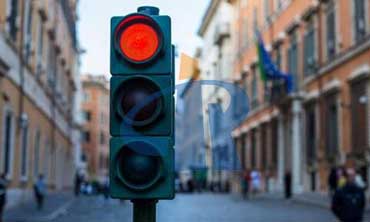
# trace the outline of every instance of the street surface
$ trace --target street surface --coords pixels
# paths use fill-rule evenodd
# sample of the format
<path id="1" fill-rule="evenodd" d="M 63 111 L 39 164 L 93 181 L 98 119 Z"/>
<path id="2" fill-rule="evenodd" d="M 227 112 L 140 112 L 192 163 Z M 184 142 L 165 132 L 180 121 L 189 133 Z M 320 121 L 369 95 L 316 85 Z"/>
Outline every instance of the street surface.
<path id="1" fill-rule="evenodd" d="M 183 194 L 178 194 L 175 200 L 169 201 L 159 201 L 158 208 L 157 222 L 162 222 L 258 222 L 327 222 L 336 221 L 329 210 L 322 208 L 300 204 L 294 202 L 264 197 L 259 197 L 253 200 L 245 201 L 238 198 L 233 198 L 229 195 L 224 195 L 202 194 L 197 195 Z M 85 221 L 92 222 L 122 222 L 131 221 L 132 205 L 127 201 L 123 203 L 113 200 L 105 201 L 100 197 L 81 197 L 75 201 L 65 214 L 52 221 L 55 222 L 81 222 Z"/>

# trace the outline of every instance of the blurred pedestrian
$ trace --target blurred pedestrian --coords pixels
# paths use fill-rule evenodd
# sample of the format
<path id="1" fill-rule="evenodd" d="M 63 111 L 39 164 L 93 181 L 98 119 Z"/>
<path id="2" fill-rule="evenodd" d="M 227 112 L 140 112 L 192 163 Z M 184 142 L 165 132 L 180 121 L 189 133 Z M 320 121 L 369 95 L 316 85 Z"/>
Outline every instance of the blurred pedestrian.
<path id="1" fill-rule="evenodd" d="M 7 185 L 8 185 L 5 174 L 2 174 L 0 177 L 0 222 L 4 221 L 3 220 L 3 214 L 6 203 L 6 199 Z"/>
<path id="2" fill-rule="evenodd" d="M 328 179 L 329 195 L 330 197 L 334 197 L 333 196 L 337 188 L 338 184 L 337 169 L 336 167 L 332 167 L 332 168 L 329 175 Z"/>
<path id="3" fill-rule="evenodd" d="M 242 187 L 243 197 L 244 199 L 248 199 L 249 197 L 249 190 L 251 178 L 250 172 L 248 169 L 244 171 L 242 178 Z"/>
<path id="4" fill-rule="evenodd" d="M 356 171 L 355 182 L 361 189 L 366 190 L 366 186 L 367 187 L 366 183 L 363 178 L 359 171 Z"/>
<path id="5" fill-rule="evenodd" d="M 92 195 L 93 193 L 93 187 L 91 182 L 88 182 L 86 186 L 86 191 L 87 195 Z"/>
<path id="6" fill-rule="evenodd" d="M 194 191 L 194 183 L 192 178 L 190 178 L 187 182 L 187 188 L 188 192 L 193 193 Z"/>
<path id="7" fill-rule="evenodd" d="M 34 191 L 37 204 L 38 210 L 42 210 L 43 208 L 44 201 L 46 194 L 46 186 L 44 180 L 44 176 L 41 174 L 40 174 L 35 184 L 34 185 Z"/>
<path id="8" fill-rule="evenodd" d="M 74 181 L 74 193 L 76 197 L 79 196 L 81 189 L 81 185 L 83 181 L 83 177 L 82 173 L 78 170 L 76 173 Z"/>
<path id="9" fill-rule="evenodd" d="M 337 184 L 337 188 L 343 188 L 345 185 L 347 180 L 346 171 L 344 167 L 340 167 L 339 169 L 338 167 L 337 174 L 337 180 L 338 180 Z"/>
<path id="10" fill-rule="evenodd" d="M 292 195 L 292 176 L 290 171 L 286 171 L 284 178 L 284 189 L 285 197 L 286 199 L 290 199 Z"/>
<path id="11" fill-rule="evenodd" d="M 105 200 L 108 200 L 109 198 L 109 177 L 107 176 L 104 181 L 103 184 L 103 193 Z"/>
<path id="12" fill-rule="evenodd" d="M 356 173 L 354 169 L 348 169 L 346 175 L 347 179 L 345 185 L 341 188 L 337 189 L 334 195 L 331 208 L 333 212 L 338 218 L 342 222 L 360 222 L 363 220 L 363 216 L 365 207 L 365 195 L 364 190 L 357 185 L 355 181 Z"/>
<path id="13" fill-rule="evenodd" d="M 252 171 L 250 175 L 251 175 L 252 189 L 253 195 L 257 194 L 260 190 L 261 183 L 261 179 L 260 172 L 256 169 Z"/>

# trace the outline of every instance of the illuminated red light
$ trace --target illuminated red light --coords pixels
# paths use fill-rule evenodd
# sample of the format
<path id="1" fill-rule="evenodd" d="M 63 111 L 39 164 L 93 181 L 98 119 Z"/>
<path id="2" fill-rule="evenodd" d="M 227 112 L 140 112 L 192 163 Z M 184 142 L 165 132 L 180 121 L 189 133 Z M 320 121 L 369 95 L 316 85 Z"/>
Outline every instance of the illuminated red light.
<path id="1" fill-rule="evenodd" d="M 155 30 L 150 25 L 137 23 L 128 27 L 121 33 L 120 40 L 120 48 L 123 53 L 130 59 L 134 61 L 138 61 L 138 62 L 147 60 L 154 56 L 159 46 L 159 41 L 158 36 Z"/>
<path id="2" fill-rule="evenodd" d="M 156 55 L 160 49 L 162 39 L 160 33 L 156 24 L 152 19 L 146 16 L 140 15 L 134 15 L 123 20 L 120 25 L 118 31 L 116 35 L 116 42 L 119 49 L 121 53 L 127 59 L 132 62 L 136 63 L 140 63 L 148 61 L 156 56 Z"/>

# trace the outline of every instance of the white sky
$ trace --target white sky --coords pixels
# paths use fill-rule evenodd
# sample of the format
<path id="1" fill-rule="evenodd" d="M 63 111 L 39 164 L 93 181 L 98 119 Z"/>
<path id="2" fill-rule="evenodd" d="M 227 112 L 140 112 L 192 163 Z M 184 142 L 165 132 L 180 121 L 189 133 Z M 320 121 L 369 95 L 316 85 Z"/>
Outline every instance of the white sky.
<path id="1" fill-rule="evenodd" d="M 203 16 L 210 0 L 80 0 L 79 9 L 79 14 L 78 35 L 81 46 L 86 52 L 81 59 L 82 63 L 81 70 L 82 73 L 100 74 L 110 75 L 109 70 L 109 52 L 110 18 L 113 16 L 125 15 L 136 11 L 138 6 L 147 5 L 155 6 L 160 8 L 160 14 L 164 14 L 169 15 L 172 19 L 172 36 L 173 44 L 177 45 L 179 53 L 184 52 L 192 56 L 196 47 L 201 43 L 196 34 Z"/>

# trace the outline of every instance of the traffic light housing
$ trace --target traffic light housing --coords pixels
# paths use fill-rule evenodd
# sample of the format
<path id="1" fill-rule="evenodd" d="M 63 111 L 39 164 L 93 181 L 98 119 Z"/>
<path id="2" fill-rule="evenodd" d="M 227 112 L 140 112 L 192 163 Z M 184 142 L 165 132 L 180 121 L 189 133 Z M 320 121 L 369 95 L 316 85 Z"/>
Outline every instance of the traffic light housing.
<path id="1" fill-rule="evenodd" d="M 171 17 L 159 15 L 159 9 L 152 7 L 139 7 L 138 12 L 124 16 L 111 17 L 111 37 L 110 68 L 112 76 L 110 82 L 110 132 L 111 136 L 110 145 L 110 193 L 113 198 L 126 199 L 174 199 L 174 67 L 174 60 L 173 47 L 171 41 Z"/>

